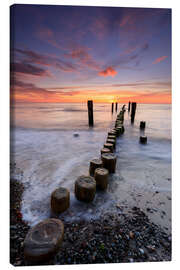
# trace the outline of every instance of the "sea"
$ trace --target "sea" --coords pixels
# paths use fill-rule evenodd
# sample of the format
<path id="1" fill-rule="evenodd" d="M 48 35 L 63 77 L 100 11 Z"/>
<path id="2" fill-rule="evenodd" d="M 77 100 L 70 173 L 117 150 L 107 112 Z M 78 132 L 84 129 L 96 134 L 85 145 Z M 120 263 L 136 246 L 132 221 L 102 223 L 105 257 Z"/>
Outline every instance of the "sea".
<path id="1" fill-rule="evenodd" d="M 134 206 L 139 207 L 148 214 L 152 221 L 160 225 L 166 230 L 171 230 L 171 104 L 137 104 L 135 119 L 132 125 L 127 103 L 124 118 L 125 133 L 117 139 L 116 149 L 117 161 L 116 173 L 109 177 L 109 183 L 107 191 L 97 191 L 95 198 L 91 204 L 80 202 L 74 196 L 74 183 L 79 175 L 89 175 L 89 163 L 91 159 L 100 157 L 100 152 L 106 140 L 108 131 L 113 128 L 117 115 L 124 104 L 119 103 L 117 111 L 112 112 L 110 103 L 94 103 L 94 126 L 89 128 L 88 119 L 87 103 L 18 103 L 11 106 L 10 158 L 12 163 L 16 163 L 16 169 L 11 172 L 11 177 L 23 183 L 25 187 L 22 200 L 21 209 L 24 220 L 31 226 L 51 216 L 50 201 L 51 194 L 57 187 L 67 187 L 70 192 L 70 208 L 59 216 L 68 221 L 87 219 L 97 219 L 108 212 L 120 214 L 126 209 L 127 213 Z M 142 134 L 147 136 L 147 144 L 143 145 L 139 143 L 139 138 Z M 139 127 L 141 120 L 146 122 L 146 129 L 142 132 Z"/>

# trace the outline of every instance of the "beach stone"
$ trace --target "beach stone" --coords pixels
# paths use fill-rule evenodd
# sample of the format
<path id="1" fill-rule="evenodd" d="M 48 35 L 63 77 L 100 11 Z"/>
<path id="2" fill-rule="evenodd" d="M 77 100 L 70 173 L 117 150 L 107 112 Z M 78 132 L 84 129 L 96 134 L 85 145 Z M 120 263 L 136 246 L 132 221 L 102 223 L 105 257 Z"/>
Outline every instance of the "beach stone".
<path id="1" fill-rule="evenodd" d="M 110 153 L 112 151 L 110 149 L 106 148 L 102 148 L 101 151 L 101 155 L 105 153 Z"/>
<path id="2" fill-rule="evenodd" d="M 108 153 L 110 154 L 103 154 L 102 157 L 103 167 L 107 169 L 109 172 L 110 173 L 115 173 L 116 165 L 116 155 L 112 153 Z"/>
<path id="3" fill-rule="evenodd" d="M 111 152 L 113 152 L 113 148 L 114 148 L 112 143 L 105 143 L 104 146 L 104 148 L 106 148 L 110 149 Z"/>
<path id="4" fill-rule="evenodd" d="M 140 136 L 140 140 L 139 138 L 140 143 L 145 144 L 147 143 L 147 137 L 145 136 Z"/>
<path id="5" fill-rule="evenodd" d="M 107 138 L 106 143 L 114 144 L 113 145 L 113 147 L 115 150 L 116 142 L 114 139 L 111 139 Z"/>
<path id="6" fill-rule="evenodd" d="M 55 255 L 59 249 L 63 240 L 64 232 L 64 226 L 62 222 L 58 219 L 47 219 L 32 227 L 28 232 L 24 241 L 24 255 L 26 260 L 28 261 L 37 263 L 46 261 L 53 257 L 53 255 Z"/>
<path id="7" fill-rule="evenodd" d="M 65 188 L 61 187 L 52 192 L 51 197 L 51 208 L 53 212 L 58 213 L 58 214 L 63 212 L 69 208 L 70 202 L 70 192 Z"/>
<path id="8" fill-rule="evenodd" d="M 103 168 L 97 168 L 95 171 L 95 176 L 94 176 L 96 183 L 96 184 L 99 188 L 103 190 L 107 189 L 108 183 L 108 177 L 109 173 L 107 169 Z"/>
<path id="9" fill-rule="evenodd" d="M 96 182 L 93 177 L 89 176 L 85 176 L 83 175 L 78 177 L 75 183 L 75 195 L 78 200 L 88 202 L 94 201 L 93 200 L 95 196 L 96 188 Z"/>
<path id="10" fill-rule="evenodd" d="M 92 176 L 94 176 L 94 172 L 96 168 L 102 167 L 102 160 L 98 158 L 96 158 L 90 161 L 89 171 L 89 174 Z"/>

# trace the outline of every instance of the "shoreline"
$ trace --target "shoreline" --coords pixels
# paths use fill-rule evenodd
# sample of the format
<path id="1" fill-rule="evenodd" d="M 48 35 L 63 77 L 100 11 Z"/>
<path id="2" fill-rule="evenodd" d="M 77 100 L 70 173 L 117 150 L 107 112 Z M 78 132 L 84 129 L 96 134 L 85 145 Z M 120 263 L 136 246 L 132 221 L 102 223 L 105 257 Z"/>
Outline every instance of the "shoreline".
<path id="1" fill-rule="evenodd" d="M 61 219 L 63 221 L 65 229 L 64 239 L 60 249 L 56 256 L 49 261 L 42 264 L 43 265 L 55 265 L 78 264 L 114 263 L 137 262 L 146 262 L 171 261 L 171 234 L 166 233 L 161 227 L 151 222 L 146 214 L 138 207 L 134 206 L 127 211 L 126 212 L 122 211 L 119 213 L 107 213 L 95 220 L 82 220 L 78 222 L 66 222 L 62 216 Z M 33 265 L 25 262 L 23 254 L 23 241 L 30 227 L 22 219 L 22 215 L 20 211 L 21 203 L 21 199 L 24 189 L 23 183 L 10 179 L 10 191 L 11 195 L 10 206 L 10 262 L 15 266 L 20 266 Z"/>

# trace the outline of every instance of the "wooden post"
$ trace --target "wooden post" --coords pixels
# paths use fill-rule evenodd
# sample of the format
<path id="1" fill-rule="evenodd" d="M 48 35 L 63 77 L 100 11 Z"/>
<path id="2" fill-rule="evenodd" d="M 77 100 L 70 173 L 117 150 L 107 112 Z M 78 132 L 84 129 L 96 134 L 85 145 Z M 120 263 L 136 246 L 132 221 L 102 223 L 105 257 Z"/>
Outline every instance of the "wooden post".
<path id="1" fill-rule="evenodd" d="M 112 114 L 114 110 L 114 103 L 112 103 Z"/>
<path id="2" fill-rule="evenodd" d="M 147 143 L 147 137 L 145 136 L 140 136 L 140 140 L 139 138 L 140 143 L 145 144 Z"/>
<path id="3" fill-rule="evenodd" d="M 128 108 L 128 112 L 130 112 L 131 101 L 130 103 L 129 101 Z"/>
<path id="4" fill-rule="evenodd" d="M 146 123 L 145 121 L 141 121 L 140 124 L 140 129 L 145 129 Z"/>
<path id="5" fill-rule="evenodd" d="M 93 101 L 92 100 L 88 100 L 88 104 L 87 102 L 88 108 L 88 114 L 89 122 L 89 126 L 93 126 L 94 125 L 93 116 Z"/>
<path id="6" fill-rule="evenodd" d="M 131 121 L 133 124 L 134 120 L 136 111 L 136 102 L 132 102 L 131 107 Z"/>
<path id="7" fill-rule="evenodd" d="M 118 108 L 118 103 L 116 101 L 116 109 L 115 107 L 116 113 Z"/>

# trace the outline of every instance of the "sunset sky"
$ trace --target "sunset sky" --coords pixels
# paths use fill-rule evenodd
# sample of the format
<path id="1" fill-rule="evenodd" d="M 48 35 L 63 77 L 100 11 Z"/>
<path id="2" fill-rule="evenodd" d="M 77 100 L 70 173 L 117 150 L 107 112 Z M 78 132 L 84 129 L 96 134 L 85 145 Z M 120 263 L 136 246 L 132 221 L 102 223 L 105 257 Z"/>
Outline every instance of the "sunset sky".
<path id="1" fill-rule="evenodd" d="M 131 101 L 142 103 L 171 103 L 171 9 L 100 7 L 85 7 L 34 5 L 12 5 L 11 10 L 11 97 L 15 102 L 85 102 L 90 98 L 97 102 L 109 102 L 116 101 L 124 103 Z"/>

